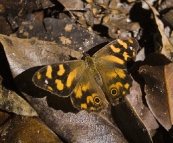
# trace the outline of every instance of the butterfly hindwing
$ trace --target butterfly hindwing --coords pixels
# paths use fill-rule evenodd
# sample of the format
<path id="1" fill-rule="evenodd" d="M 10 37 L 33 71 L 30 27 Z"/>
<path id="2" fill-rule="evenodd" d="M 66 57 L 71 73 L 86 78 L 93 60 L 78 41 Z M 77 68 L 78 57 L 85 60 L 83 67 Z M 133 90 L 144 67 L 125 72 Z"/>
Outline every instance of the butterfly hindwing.
<path id="1" fill-rule="evenodd" d="M 126 63 L 129 58 L 131 58 L 135 57 L 135 51 L 137 50 L 138 46 L 138 44 L 136 40 L 131 38 L 127 39 L 119 39 L 115 40 L 107 45 L 97 52 L 95 54 L 93 57 L 94 57 L 96 65 L 96 67 L 102 78 L 103 84 L 102 86 L 101 86 L 104 92 L 108 97 L 108 98 L 112 105 L 114 105 L 117 103 L 117 99 L 126 95 L 129 93 L 129 90 L 131 86 L 132 80 L 127 71 Z"/>
<path id="2" fill-rule="evenodd" d="M 128 75 L 127 70 L 123 69 L 113 68 L 115 69 L 111 68 L 113 69 L 107 69 L 106 72 L 100 71 L 100 73 L 102 77 L 103 85 L 102 84 L 102 89 L 107 96 L 112 105 L 116 105 L 118 103 L 118 99 L 121 98 L 122 98 L 129 93 L 129 90 L 131 86 L 132 80 L 130 76 Z M 104 68 L 103 65 L 102 67 Z"/>
<path id="3" fill-rule="evenodd" d="M 76 85 L 71 96 L 72 103 L 76 106 L 76 108 L 80 109 L 84 109 L 90 111 L 101 111 L 103 109 L 107 108 L 107 106 L 108 104 L 103 92 L 100 87 L 96 82 L 90 70 L 88 69 L 86 69 Z"/>

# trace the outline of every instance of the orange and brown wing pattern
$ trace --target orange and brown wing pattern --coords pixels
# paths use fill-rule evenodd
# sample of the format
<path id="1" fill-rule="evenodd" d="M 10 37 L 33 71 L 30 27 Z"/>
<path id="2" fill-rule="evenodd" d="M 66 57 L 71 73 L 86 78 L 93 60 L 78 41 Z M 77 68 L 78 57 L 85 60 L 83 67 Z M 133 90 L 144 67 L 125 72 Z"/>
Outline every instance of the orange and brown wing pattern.
<path id="1" fill-rule="evenodd" d="M 117 103 L 117 99 L 124 96 L 128 94 L 132 83 L 132 80 L 127 71 L 126 62 L 130 59 L 135 57 L 137 49 L 139 48 L 138 44 L 136 40 L 132 38 L 127 38 L 129 39 L 119 39 L 115 40 L 104 47 L 100 50 L 93 56 L 95 60 L 96 66 L 96 67 L 102 78 L 103 83 L 102 88 L 104 92 L 108 97 L 108 98 L 112 105 L 114 105 Z"/>
<path id="2" fill-rule="evenodd" d="M 122 60 L 125 61 L 127 61 L 129 59 L 134 59 L 136 55 L 136 53 L 139 47 L 138 42 L 133 38 L 127 38 L 123 39 L 117 39 L 109 43 L 94 54 L 93 57 L 94 58 L 98 61 L 97 59 L 102 58 L 103 58 L 108 61 L 109 60 L 112 58 L 114 61 L 119 62 L 122 64 Z"/>
<path id="3" fill-rule="evenodd" d="M 70 95 L 75 87 L 83 72 L 85 67 L 85 64 L 83 60 L 75 60 L 73 61 L 63 62 L 51 65 L 48 65 L 42 68 L 35 73 L 32 79 L 35 85 L 41 88 L 59 96 L 66 97 Z"/>
<path id="4" fill-rule="evenodd" d="M 51 65 L 48 65 L 42 68 L 35 73 L 32 80 L 33 80 L 34 84 L 39 87 L 52 93 L 61 97 L 65 97 L 70 96 L 73 106 L 80 110 L 82 109 L 86 110 L 90 112 L 91 111 L 99 112 L 103 109 L 107 108 L 108 104 L 103 92 L 99 86 L 95 81 L 93 77 L 92 72 L 85 66 L 85 62 L 82 60 L 77 60 L 75 61 L 71 61 L 59 63 Z"/>
<path id="5" fill-rule="evenodd" d="M 117 101 L 117 98 L 122 97 L 129 93 L 129 90 L 131 86 L 132 80 L 127 71 L 126 63 L 130 58 L 134 58 L 136 53 L 136 49 L 138 48 L 138 43 L 132 37 L 127 39 L 118 39 L 110 43 L 94 54 L 93 57 L 86 56 L 85 60 L 79 60 L 67 61 L 46 66 L 37 71 L 34 75 L 32 79 L 35 85 L 39 87 L 52 93 L 62 97 L 66 97 L 70 95 L 71 100 L 74 106 L 78 109 L 84 109 L 88 111 L 95 111 L 99 112 L 99 111 L 108 107 L 108 104 L 104 94 L 106 94 L 110 102 L 115 105 Z"/>
<path id="6" fill-rule="evenodd" d="M 108 107 L 108 103 L 103 92 L 101 88 L 96 82 L 94 79 L 92 72 L 90 70 L 86 69 L 76 85 L 71 96 L 72 103 L 77 106 L 79 106 L 75 108 L 82 109 L 84 109 L 90 111 L 100 111 Z"/>

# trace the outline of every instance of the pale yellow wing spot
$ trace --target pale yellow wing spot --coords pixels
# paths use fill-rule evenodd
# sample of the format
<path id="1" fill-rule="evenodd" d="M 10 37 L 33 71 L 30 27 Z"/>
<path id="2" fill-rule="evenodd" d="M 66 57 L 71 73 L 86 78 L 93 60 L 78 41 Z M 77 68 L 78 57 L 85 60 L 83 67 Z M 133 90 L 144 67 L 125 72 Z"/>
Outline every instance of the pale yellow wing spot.
<path id="1" fill-rule="evenodd" d="M 89 81 L 87 84 L 83 84 L 82 87 L 82 91 L 87 91 L 88 90 L 90 86 Z"/>
<path id="2" fill-rule="evenodd" d="M 123 90 L 122 95 L 126 95 L 126 92 L 124 91 Z"/>
<path id="3" fill-rule="evenodd" d="M 65 70 L 63 64 L 60 64 L 59 66 L 59 70 L 57 71 L 57 75 L 62 76 L 65 72 Z"/>
<path id="4" fill-rule="evenodd" d="M 47 67 L 46 76 L 47 78 L 52 79 L 52 68 L 49 64 Z"/>
<path id="5" fill-rule="evenodd" d="M 129 56 L 127 52 L 123 52 L 123 56 L 126 61 L 128 61 L 126 60 L 130 57 Z"/>
<path id="6" fill-rule="evenodd" d="M 87 100 L 86 98 L 87 104 L 89 103 L 93 103 L 92 104 L 94 103 L 93 98 L 92 96 L 87 96 Z"/>
<path id="7" fill-rule="evenodd" d="M 66 85 L 68 88 L 71 87 L 73 81 L 77 74 L 79 70 L 77 69 L 75 69 L 69 73 L 66 83 Z"/>
<path id="8" fill-rule="evenodd" d="M 128 42 L 132 44 L 133 44 L 133 39 L 132 41 L 129 37 Z"/>
<path id="9" fill-rule="evenodd" d="M 111 50 L 115 53 L 119 53 L 120 52 L 120 48 L 115 47 L 114 45 L 110 45 Z"/>
<path id="10" fill-rule="evenodd" d="M 117 85 L 115 86 L 119 88 L 118 89 L 124 86 L 122 84 L 121 82 L 118 82 L 114 85 Z"/>
<path id="11" fill-rule="evenodd" d="M 119 69 L 116 69 L 115 71 L 118 76 L 123 79 L 127 76 L 126 75 L 123 70 Z"/>
<path id="12" fill-rule="evenodd" d="M 93 107 L 90 107 L 91 112 L 92 111 L 95 111 L 97 109 Z"/>
<path id="13" fill-rule="evenodd" d="M 51 91 L 53 91 L 53 88 L 51 86 L 47 86 L 47 89 Z"/>
<path id="14" fill-rule="evenodd" d="M 82 91 L 86 92 L 89 88 L 89 83 L 86 83 L 88 84 L 78 86 L 77 85 L 73 91 L 75 93 L 76 97 L 77 98 L 81 98 L 82 96 Z"/>
<path id="15" fill-rule="evenodd" d="M 60 91 L 64 89 L 64 85 L 61 80 L 57 79 L 56 78 L 55 82 L 57 86 L 56 86 L 59 91 L 60 89 Z"/>
<path id="16" fill-rule="evenodd" d="M 126 43 L 119 39 L 117 39 L 117 42 L 121 45 L 126 49 L 128 48 L 127 43 Z"/>
<path id="17" fill-rule="evenodd" d="M 133 52 L 133 56 L 137 55 L 136 54 L 136 52 Z"/>
<path id="18" fill-rule="evenodd" d="M 130 84 L 127 83 L 123 86 L 127 89 L 130 87 Z"/>
<path id="19" fill-rule="evenodd" d="M 111 78 L 116 78 L 117 76 L 116 72 L 107 72 L 107 75 Z"/>
<path id="20" fill-rule="evenodd" d="M 87 104 L 85 103 L 81 103 L 81 109 L 87 109 Z"/>
<path id="21" fill-rule="evenodd" d="M 93 98 L 97 96 L 98 98 L 98 94 L 96 93 L 94 93 L 91 95 Z"/>
<path id="22" fill-rule="evenodd" d="M 76 86 L 74 90 L 73 91 L 76 96 L 74 97 L 78 98 L 81 98 L 82 96 L 82 90 L 80 86 Z"/>
<path id="23" fill-rule="evenodd" d="M 40 80 L 42 75 L 41 76 L 40 72 L 37 72 L 37 79 Z"/>
<path id="24" fill-rule="evenodd" d="M 118 82 L 109 86 L 110 89 L 115 88 L 118 90 L 122 87 L 123 87 L 122 83 Z"/>
<path id="25" fill-rule="evenodd" d="M 109 55 L 107 56 L 102 57 L 103 59 L 103 60 L 112 62 L 117 63 L 123 65 L 124 63 L 124 61 L 123 60 L 119 58 L 114 56 Z"/>

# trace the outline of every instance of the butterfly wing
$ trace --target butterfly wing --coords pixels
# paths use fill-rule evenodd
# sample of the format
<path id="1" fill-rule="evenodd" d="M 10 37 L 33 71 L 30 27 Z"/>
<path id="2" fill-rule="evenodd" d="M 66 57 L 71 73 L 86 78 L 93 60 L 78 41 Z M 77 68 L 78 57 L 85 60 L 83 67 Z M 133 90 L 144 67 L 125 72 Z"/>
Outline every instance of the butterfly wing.
<path id="1" fill-rule="evenodd" d="M 84 109 L 90 111 L 98 111 L 96 112 L 103 110 L 101 109 L 106 109 L 108 107 L 108 103 L 105 97 L 103 92 L 100 87 L 96 82 L 94 79 L 93 75 L 89 69 L 86 69 L 76 85 L 71 96 L 71 99 L 73 103 L 76 107 L 76 108 L 80 109 Z"/>
<path id="2" fill-rule="evenodd" d="M 66 97 L 70 95 L 71 100 L 74 106 L 75 107 L 80 110 L 84 109 L 88 111 L 93 111 L 100 112 L 104 107 L 105 109 L 108 104 L 104 96 L 104 94 L 100 87 L 99 87 L 95 81 L 92 76 L 92 74 L 88 68 L 86 68 L 85 63 L 83 60 L 75 60 L 71 61 L 58 63 L 52 65 L 48 65 L 42 68 L 35 73 L 32 79 L 35 85 L 54 94 L 62 97 Z"/>
<path id="3" fill-rule="evenodd" d="M 124 96 L 128 94 L 131 86 L 132 80 L 127 71 L 126 63 L 128 59 L 135 56 L 135 52 L 138 47 L 138 42 L 134 39 L 131 38 L 127 39 L 118 39 L 110 43 L 97 52 L 95 54 L 93 57 L 95 60 L 97 70 L 100 74 L 102 79 L 102 83 L 103 83 L 101 86 L 104 92 L 108 97 L 108 98 L 112 105 L 114 105 L 117 103 L 117 99 Z"/>
<path id="4" fill-rule="evenodd" d="M 85 68 L 85 64 L 83 60 L 76 60 L 72 61 L 67 61 L 59 63 L 54 64 L 52 65 L 48 65 L 42 68 L 35 73 L 32 79 L 35 85 L 56 95 L 63 97 L 66 97 L 70 95 L 75 87 L 81 76 L 82 75 Z"/>

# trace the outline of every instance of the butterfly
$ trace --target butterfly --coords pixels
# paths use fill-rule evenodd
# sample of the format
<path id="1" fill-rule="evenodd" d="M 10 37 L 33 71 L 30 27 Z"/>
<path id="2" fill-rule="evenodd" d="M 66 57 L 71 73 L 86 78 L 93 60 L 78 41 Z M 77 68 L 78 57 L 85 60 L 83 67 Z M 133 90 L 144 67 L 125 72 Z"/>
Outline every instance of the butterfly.
<path id="1" fill-rule="evenodd" d="M 130 76 L 127 71 L 126 63 L 130 58 L 134 58 L 136 54 L 136 49 L 138 48 L 138 44 L 136 40 L 132 38 L 127 38 L 125 39 L 118 39 L 111 42 L 96 52 L 92 57 L 84 53 L 84 59 L 78 60 L 65 61 L 46 66 L 38 70 L 33 76 L 32 80 L 36 86 L 52 93 L 61 97 L 66 97 L 70 96 L 70 98 L 74 107 L 80 110 L 83 109 L 89 111 L 95 111 L 97 112 L 103 109 L 107 108 L 108 103 L 107 98 L 113 106 L 117 104 L 117 100 L 122 97 L 128 94 L 132 83 L 132 80 Z M 106 94 L 107 100 L 105 97 Z"/>

